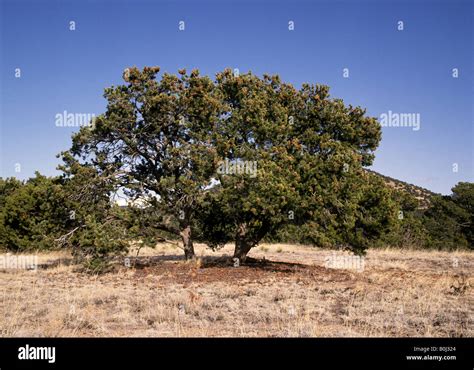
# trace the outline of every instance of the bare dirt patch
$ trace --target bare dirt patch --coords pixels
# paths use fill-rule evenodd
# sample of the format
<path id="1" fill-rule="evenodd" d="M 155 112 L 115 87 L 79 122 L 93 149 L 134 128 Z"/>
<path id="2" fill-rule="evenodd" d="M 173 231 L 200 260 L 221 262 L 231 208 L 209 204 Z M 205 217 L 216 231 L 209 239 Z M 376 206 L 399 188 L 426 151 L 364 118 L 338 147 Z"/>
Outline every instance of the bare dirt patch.
<path id="1" fill-rule="evenodd" d="M 312 266 L 296 263 L 272 261 L 265 259 L 252 259 L 244 264 L 234 268 L 232 259 L 226 258 L 220 258 L 204 257 L 197 261 L 189 262 L 169 262 L 163 261 L 158 257 L 147 261 L 141 260 L 132 261 L 135 271 L 134 275 L 138 280 L 150 275 L 159 276 L 160 282 L 167 283 L 174 283 L 187 285 L 194 284 L 220 282 L 234 284 L 241 282 L 247 282 L 262 281 L 266 279 L 272 279 L 293 278 L 299 281 L 313 282 L 322 277 L 326 278 L 329 276 L 334 281 L 346 281 L 351 279 L 349 274 L 343 271 L 336 271 L 319 266 Z"/>

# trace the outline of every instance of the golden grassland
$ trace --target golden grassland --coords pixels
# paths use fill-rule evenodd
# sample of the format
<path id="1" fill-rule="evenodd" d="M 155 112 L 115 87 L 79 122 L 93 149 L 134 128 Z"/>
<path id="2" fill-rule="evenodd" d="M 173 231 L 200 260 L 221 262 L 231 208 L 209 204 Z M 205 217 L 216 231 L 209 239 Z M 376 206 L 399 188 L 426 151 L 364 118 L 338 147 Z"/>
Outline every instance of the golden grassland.
<path id="1" fill-rule="evenodd" d="M 101 275 L 90 275 L 76 271 L 77 267 L 70 264 L 70 256 L 65 252 L 39 253 L 40 268 L 36 271 L 16 270 L 0 270 L 0 335 L 4 337 L 30 336 L 39 337 L 194 337 L 255 337 L 473 337 L 473 286 L 474 253 L 465 251 L 454 252 L 418 251 L 388 249 L 368 251 L 363 269 L 328 268 L 326 262 L 333 252 L 304 246 L 276 244 L 265 244 L 251 251 L 250 256 L 260 261 L 249 266 L 233 267 L 226 257 L 232 254 L 232 245 L 215 252 L 197 244 L 196 250 L 199 257 L 196 261 L 186 262 L 181 259 L 181 250 L 174 245 L 160 244 L 154 249 L 143 249 L 137 258 L 135 251 L 130 254 L 130 267 L 118 264 L 113 272 Z"/>

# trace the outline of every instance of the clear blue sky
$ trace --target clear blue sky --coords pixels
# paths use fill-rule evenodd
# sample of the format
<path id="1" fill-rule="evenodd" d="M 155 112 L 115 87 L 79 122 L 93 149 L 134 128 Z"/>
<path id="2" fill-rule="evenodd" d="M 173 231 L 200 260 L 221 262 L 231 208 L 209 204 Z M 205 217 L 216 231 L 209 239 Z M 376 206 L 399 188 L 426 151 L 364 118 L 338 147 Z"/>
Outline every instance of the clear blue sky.
<path id="1" fill-rule="evenodd" d="M 385 112 L 420 114 L 421 127 L 418 132 L 409 127 L 384 127 L 382 141 L 372 170 L 445 194 L 459 181 L 474 181 L 473 84 L 473 1 L 279 1 L 165 1 L 18 1 L 0 0 L 1 46 L 1 118 L 0 176 L 31 177 L 36 169 L 47 175 L 57 174 L 57 153 L 70 147 L 70 135 L 78 128 L 55 127 L 55 114 L 62 112 L 101 114 L 105 108 L 103 88 L 120 83 L 123 70 L 128 66 L 160 65 L 163 71 L 176 73 L 178 68 L 197 69 L 210 76 L 227 67 L 260 74 L 275 73 L 298 87 L 304 82 L 328 84 L 331 88 L 332 96 L 342 98 L 346 103 L 365 107 L 370 115 L 378 117 Z M 76 31 L 69 31 L 69 21 L 76 21 Z M 452 68 L 459 68 L 459 78 L 452 78 Z M 179 31 L 177 23 L 185 20 L 185 31 Z M 397 30 L 397 21 L 404 21 L 404 31 Z M 288 21 L 294 21 L 295 31 L 288 31 Z M 21 78 L 15 78 L 15 68 L 21 68 Z M 349 78 L 343 78 L 343 68 L 349 68 Z M 15 173 L 15 163 L 21 164 L 21 173 Z M 453 172 L 453 163 L 458 163 L 458 172 Z"/>

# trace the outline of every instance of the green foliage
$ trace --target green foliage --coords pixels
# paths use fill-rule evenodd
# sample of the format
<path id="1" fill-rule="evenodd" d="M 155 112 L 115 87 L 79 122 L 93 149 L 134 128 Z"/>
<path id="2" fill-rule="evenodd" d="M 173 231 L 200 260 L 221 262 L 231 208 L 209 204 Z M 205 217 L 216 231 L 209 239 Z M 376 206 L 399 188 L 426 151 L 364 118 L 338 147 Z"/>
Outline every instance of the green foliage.
<path id="1" fill-rule="evenodd" d="M 336 247 L 350 250 L 357 254 L 364 254 L 368 247 L 375 246 L 396 226 L 398 205 L 392 196 L 390 189 L 386 187 L 382 181 L 370 173 L 361 173 L 357 178 L 345 184 L 345 189 L 339 182 L 338 186 L 341 192 L 335 200 L 327 196 L 328 200 L 320 210 L 313 213 L 311 219 L 299 220 L 280 229 L 274 241 L 310 244 L 321 247 L 332 248 Z"/>
<path id="2" fill-rule="evenodd" d="M 366 172 L 366 178 L 362 178 L 361 182 L 357 189 L 359 195 L 356 204 L 355 220 L 353 226 L 352 223 L 348 229 L 347 225 L 340 233 L 342 239 L 348 241 L 349 246 L 356 254 L 363 254 L 368 247 L 373 246 L 391 230 L 397 222 L 397 213 L 398 207 L 397 203 L 393 200 L 391 192 L 380 178 Z"/>
<path id="3" fill-rule="evenodd" d="M 65 248 L 71 249 L 77 261 L 83 263 L 88 271 L 97 272 L 105 270 L 109 261 L 127 250 L 129 245 L 129 237 L 125 232 L 124 211 L 111 204 L 109 196 L 111 188 L 91 167 L 81 166 L 70 158 L 69 172 L 62 177 L 47 177 L 36 173 L 35 177 L 23 182 L 13 179 L 0 179 L 0 247 L 13 252 L 19 252 Z"/>
<path id="4" fill-rule="evenodd" d="M 182 69 L 179 77 L 165 73 L 159 82 L 156 78 L 159 67 L 146 67 L 141 71 L 136 68 L 128 69 L 124 75 L 125 84 L 107 88 L 104 95 L 108 103 L 106 112 L 98 117 L 93 127 L 84 127 L 74 136 L 71 150 L 63 154 L 65 158 L 74 158 L 85 165 L 94 167 L 102 178 L 107 178 L 115 189 L 121 188 L 130 199 L 146 201 L 152 209 L 163 211 L 165 222 L 156 222 L 156 228 L 182 237 L 186 258 L 192 258 L 194 254 L 191 231 L 196 206 L 204 195 L 204 189 L 209 185 L 217 163 L 216 150 L 211 144 L 212 139 L 218 119 L 220 101 L 216 96 L 213 82 L 207 77 L 201 77 L 195 69 L 189 75 Z"/>
<path id="5" fill-rule="evenodd" d="M 0 218 L 0 247 L 12 251 L 21 251 L 50 249 L 54 247 L 54 240 L 68 227 L 68 217 L 67 210 L 64 206 L 65 193 L 60 178 L 50 178 L 40 175 L 37 171 L 36 176 L 23 183 L 13 179 L 0 180 L 0 201 L 1 205 Z"/>
<path id="6" fill-rule="evenodd" d="M 111 199 L 114 192 L 114 185 L 113 181 L 101 175 L 93 166 L 83 165 L 70 156 L 64 155 L 66 165 L 60 168 L 64 171 L 64 189 L 66 194 L 65 203 L 69 213 L 69 226 L 62 236 L 56 240 L 61 247 L 71 249 L 76 262 L 82 263 L 86 271 L 94 273 L 105 272 L 110 266 L 110 262 L 126 253 L 134 236 L 133 232 L 127 232 L 129 213 L 128 209 L 122 209 L 113 203 Z"/>
<path id="7" fill-rule="evenodd" d="M 378 210 L 374 204 L 387 202 L 387 197 L 361 192 L 360 188 L 366 184 L 361 180 L 362 166 L 371 164 L 380 136 L 380 127 L 376 120 L 365 116 L 365 111 L 360 108 L 346 107 L 340 99 L 330 99 L 327 86 L 304 85 L 299 91 L 289 84 L 282 83 L 278 76 L 265 76 L 261 79 L 249 73 L 235 77 L 229 69 L 217 75 L 217 88 L 224 105 L 219 126 L 217 148 L 221 157 L 234 161 L 254 162 L 258 165 L 257 176 L 218 174 L 219 187 L 212 195 L 213 208 L 218 214 L 214 216 L 206 214 L 206 220 L 203 224 L 211 238 L 217 235 L 220 243 L 231 237 L 225 233 L 225 239 L 218 231 L 225 229 L 224 223 L 233 225 L 236 244 L 235 256 L 244 258 L 249 249 L 257 245 L 263 238 L 278 234 L 282 227 L 291 228 L 293 223 L 303 230 L 307 238 L 317 245 L 346 244 L 358 251 L 366 248 L 366 241 L 378 233 L 376 219 L 380 219 L 385 211 Z"/>
<path id="8" fill-rule="evenodd" d="M 129 237 L 119 219 L 115 217 L 110 217 L 98 220 L 93 214 L 85 217 L 78 231 L 74 233 L 69 242 L 73 248 L 73 252 L 77 262 L 81 263 L 87 272 L 96 273 L 106 272 L 110 267 L 110 262 L 114 259 L 124 254 L 128 251 L 129 243 Z M 111 214 L 114 212 L 112 208 Z"/>
<path id="9" fill-rule="evenodd" d="M 0 209 L 2 209 L 3 210 L 6 204 L 7 199 L 12 193 L 24 185 L 23 184 L 22 182 L 14 178 L 5 178 L 7 179 L 0 178 Z"/>
<path id="10" fill-rule="evenodd" d="M 274 237 L 267 237 L 268 241 L 292 243 L 311 244 L 323 247 L 336 247 L 351 239 L 349 249 L 359 252 L 368 247 L 393 247 L 415 249 L 431 249 L 450 250 L 468 248 L 473 248 L 472 235 L 473 215 L 472 208 L 472 191 L 474 184 L 470 183 L 460 183 L 453 188 L 453 194 L 449 196 L 431 196 L 429 201 L 423 199 L 423 204 L 427 203 L 431 205 L 426 209 L 420 206 L 420 201 L 411 193 L 388 187 L 372 176 L 372 180 L 376 180 L 376 187 L 361 188 L 365 205 L 373 205 L 360 213 L 358 224 L 363 223 L 364 234 L 358 234 L 355 224 L 346 229 L 350 235 L 345 235 L 344 229 L 328 228 L 323 222 L 307 222 L 301 225 L 291 224 L 283 226 Z M 371 212 L 373 216 L 367 216 L 367 211 Z M 371 235 L 366 234 L 370 231 Z"/>
<path id="11" fill-rule="evenodd" d="M 474 248 L 473 231 L 474 185 L 471 183 L 460 183 L 454 187 L 452 196 L 437 196 L 432 198 L 432 206 L 427 210 L 424 220 L 424 225 L 428 232 L 429 236 L 427 244 L 428 247 L 439 249 L 456 249 L 465 247 Z"/>
<path id="12" fill-rule="evenodd" d="M 472 232 L 473 218 L 473 183 L 459 183 L 452 189 L 453 194 L 449 196 L 434 195 L 430 197 L 428 208 L 424 209 L 420 208 L 420 201 L 407 192 L 399 191 L 393 192 L 395 200 L 399 205 L 403 218 L 392 228 L 388 234 L 379 241 L 380 245 L 386 245 L 404 248 L 427 248 L 449 250 L 468 248 L 473 248 Z"/>
<path id="13" fill-rule="evenodd" d="M 474 183 L 460 182 L 452 189 L 452 199 L 455 204 L 463 210 L 462 212 L 458 211 L 458 225 L 460 229 L 470 246 L 470 248 L 474 248 Z"/>

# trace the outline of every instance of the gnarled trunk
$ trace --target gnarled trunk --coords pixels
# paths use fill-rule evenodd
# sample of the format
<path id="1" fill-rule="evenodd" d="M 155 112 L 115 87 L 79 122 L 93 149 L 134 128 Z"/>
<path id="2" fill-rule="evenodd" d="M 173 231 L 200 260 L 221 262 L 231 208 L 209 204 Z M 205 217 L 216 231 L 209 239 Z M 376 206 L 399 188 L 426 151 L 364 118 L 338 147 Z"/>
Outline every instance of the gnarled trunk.
<path id="1" fill-rule="evenodd" d="M 238 258 L 241 263 L 245 262 L 248 253 L 252 247 L 253 246 L 247 243 L 239 243 L 236 241 L 234 253 L 234 258 Z"/>
<path id="2" fill-rule="evenodd" d="M 185 254 L 185 259 L 188 260 L 193 259 L 195 256 L 191 232 L 191 226 L 187 225 L 180 231 L 180 235 L 182 239 L 184 252 Z"/>
<path id="3" fill-rule="evenodd" d="M 247 229 L 245 224 L 241 224 L 238 228 L 236 235 L 234 254 L 233 258 L 238 258 L 241 263 L 245 262 L 247 255 L 250 250 L 254 245 L 247 240 L 246 235 L 246 231 Z"/>

